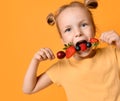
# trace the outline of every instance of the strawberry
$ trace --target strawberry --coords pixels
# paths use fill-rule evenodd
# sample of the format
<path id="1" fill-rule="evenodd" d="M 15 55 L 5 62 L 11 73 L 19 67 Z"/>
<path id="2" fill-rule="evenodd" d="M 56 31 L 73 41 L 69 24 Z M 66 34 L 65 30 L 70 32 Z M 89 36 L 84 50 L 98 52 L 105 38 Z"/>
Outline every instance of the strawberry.
<path id="1" fill-rule="evenodd" d="M 67 48 L 66 51 L 66 58 L 70 58 L 72 56 L 76 53 L 76 50 L 74 46 L 71 46 Z"/>
<path id="2" fill-rule="evenodd" d="M 96 48 L 99 43 L 99 40 L 95 38 L 91 38 L 90 41 L 92 44 L 92 46 Z"/>
<path id="3" fill-rule="evenodd" d="M 76 52 L 76 50 L 73 44 L 73 43 L 70 42 L 70 43 L 63 45 L 66 47 L 63 48 L 65 51 L 66 52 L 62 51 L 57 52 L 57 58 L 59 59 L 63 59 L 66 55 L 66 58 L 69 58 L 73 56 Z"/>
<path id="4" fill-rule="evenodd" d="M 84 43 L 82 43 L 79 45 L 81 49 L 81 51 L 85 51 L 87 49 L 87 45 Z"/>
<path id="5" fill-rule="evenodd" d="M 90 41 L 91 43 L 95 43 L 100 41 L 99 40 L 95 38 L 91 38 Z"/>

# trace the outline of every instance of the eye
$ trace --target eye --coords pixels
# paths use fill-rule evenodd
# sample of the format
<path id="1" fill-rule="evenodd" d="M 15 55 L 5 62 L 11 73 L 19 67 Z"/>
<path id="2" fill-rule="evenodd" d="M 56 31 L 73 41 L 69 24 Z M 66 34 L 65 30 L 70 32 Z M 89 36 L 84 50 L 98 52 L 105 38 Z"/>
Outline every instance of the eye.
<path id="1" fill-rule="evenodd" d="M 66 30 L 65 28 L 65 32 L 67 32 L 71 31 L 71 28 L 67 28 Z"/>
<path id="2" fill-rule="evenodd" d="M 89 24 L 85 23 L 84 23 L 80 26 L 83 27 L 85 27 Z"/>

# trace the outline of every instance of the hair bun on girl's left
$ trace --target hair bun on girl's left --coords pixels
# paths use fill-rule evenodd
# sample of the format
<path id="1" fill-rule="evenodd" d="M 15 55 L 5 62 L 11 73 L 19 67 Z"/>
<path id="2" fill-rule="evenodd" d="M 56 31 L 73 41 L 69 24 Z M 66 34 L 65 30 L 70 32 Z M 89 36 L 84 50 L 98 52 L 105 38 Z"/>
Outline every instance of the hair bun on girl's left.
<path id="1" fill-rule="evenodd" d="M 52 26 L 55 24 L 55 18 L 53 14 L 51 12 L 47 17 L 47 23 Z"/>
<path id="2" fill-rule="evenodd" d="M 84 0 L 84 4 L 87 5 L 85 6 L 91 9 L 96 9 L 98 6 L 98 1 L 96 0 Z"/>

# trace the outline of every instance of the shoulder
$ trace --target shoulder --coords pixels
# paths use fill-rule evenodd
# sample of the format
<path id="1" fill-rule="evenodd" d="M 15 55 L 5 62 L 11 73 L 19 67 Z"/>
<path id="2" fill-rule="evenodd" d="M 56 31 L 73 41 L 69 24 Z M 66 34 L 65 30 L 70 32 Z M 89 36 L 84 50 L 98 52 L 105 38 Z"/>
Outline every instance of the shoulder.
<path id="1" fill-rule="evenodd" d="M 59 71 L 68 64 L 68 63 L 67 59 L 60 59 L 62 60 L 59 60 L 55 63 L 53 64 L 48 68 L 47 72 L 52 72 Z"/>
<path id="2" fill-rule="evenodd" d="M 118 61 L 119 60 L 120 62 L 120 57 L 119 59 L 120 55 L 120 49 L 117 49 L 116 47 L 112 45 L 109 45 L 103 48 L 98 48 L 96 54 L 97 52 L 96 57 L 100 59 L 98 60 L 102 59 L 112 61 Z"/>
<path id="3" fill-rule="evenodd" d="M 60 83 L 64 73 L 66 70 L 65 68 L 67 63 L 66 59 L 61 59 L 63 60 L 58 60 L 57 62 L 50 66 L 46 72 L 46 73 L 51 80 L 58 85 L 61 85 L 61 83 Z"/>
<path id="4" fill-rule="evenodd" d="M 96 52 L 95 59 L 98 58 L 100 59 L 98 60 L 102 59 L 100 60 L 105 59 L 103 60 L 107 59 L 105 60 L 111 60 L 112 58 L 112 60 L 116 58 L 116 48 L 114 46 L 110 45 L 107 46 L 102 48 L 100 48 L 96 49 Z"/>

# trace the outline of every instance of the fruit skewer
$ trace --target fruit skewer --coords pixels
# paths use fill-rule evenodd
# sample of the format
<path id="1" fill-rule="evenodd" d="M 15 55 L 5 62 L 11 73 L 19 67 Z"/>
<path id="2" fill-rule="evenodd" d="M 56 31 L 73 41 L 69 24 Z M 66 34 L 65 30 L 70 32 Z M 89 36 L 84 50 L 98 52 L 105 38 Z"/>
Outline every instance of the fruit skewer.
<path id="1" fill-rule="evenodd" d="M 65 43 L 65 48 L 63 48 L 65 51 L 66 52 L 62 51 L 58 51 L 57 54 L 57 58 L 59 59 L 63 59 L 64 57 L 69 58 L 73 56 L 77 51 L 85 51 L 86 49 L 91 47 L 96 48 L 98 46 L 99 42 L 99 40 L 95 38 L 91 38 L 89 42 L 85 41 L 85 40 L 81 42 L 78 42 L 75 47 L 72 43 L 69 43 L 67 46 Z"/>

